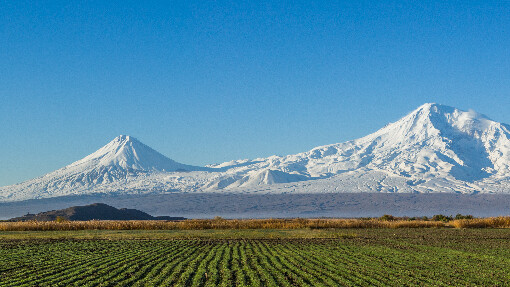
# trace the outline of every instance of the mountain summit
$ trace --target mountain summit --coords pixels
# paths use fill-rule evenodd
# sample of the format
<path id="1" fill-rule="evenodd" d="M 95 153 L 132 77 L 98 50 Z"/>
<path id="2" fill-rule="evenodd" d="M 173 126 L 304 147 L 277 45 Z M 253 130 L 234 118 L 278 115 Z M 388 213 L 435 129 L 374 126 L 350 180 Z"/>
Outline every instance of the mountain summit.
<path id="1" fill-rule="evenodd" d="M 74 194 L 93 193 L 101 189 L 102 192 L 125 190 L 125 182 L 137 181 L 157 173 L 200 171 L 208 170 L 205 168 L 182 164 L 168 158 L 129 135 L 120 135 L 95 152 L 67 166 L 38 178 L 0 189 L 0 200 L 8 200 L 12 198 L 35 198 L 50 197 Z"/>
<path id="2" fill-rule="evenodd" d="M 492 120 L 473 111 L 464 111 L 451 107 L 427 102 L 399 120 L 365 137 L 347 142 L 317 147 L 307 152 L 285 156 L 274 156 L 249 160 L 237 160 L 205 167 L 196 167 L 175 162 L 130 136 L 119 136 L 92 154 L 63 168 L 36 179 L 15 185 L 0 188 L 0 201 L 4 201 L 92 193 L 137 193 L 178 191 L 193 192 L 294 192 L 298 193 L 321 192 L 409 192 L 418 193 L 441 192 L 474 193 L 508 193 L 510 189 L 510 126 Z"/>
<path id="3" fill-rule="evenodd" d="M 311 185 L 323 191 L 360 192 L 456 192 L 468 193 L 479 192 L 503 192 L 510 174 L 510 126 L 490 120 L 485 116 L 472 111 L 464 111 L 451 107 L 428 102 L 400 119 L 365 137 L 343 143 L 328 145 L 315 148 L 307 152 L 281 157 L 272 157 L 243 163 L 242 169 L 251 170 L 269 169 L 306 176 L 317 180 Z M 234 167 L 238 164 L 233 161 L 231 165 L 221 164 L 222 168 Z"/>
<path id="4" fill-rule="evenodd" d="M 471 182 L 494 175 L 507 175 L 510 171 L 510 130 L 508 126 L 491 120 L 484 116 L 473 111 L 462 111 L 451 107 L 435 104 L 425 104 L 396 122 L 390 124 L 374 133 L 360 139 L 344 143 L 331 145 L 315 148 L 309 152 L 288 157 L 290 161 L 306 158 L 309 174 L 318 175 L 325 172 L 351 171 L 362 168 L 385 171 L 407 177 L 416 176 L 426 178 L 450 176 L 459 180 Z"/>
<path id="5" fill-rule="evenodd" d="M 178 163 L 168 158 L 139 141 L 134 137 L 126 135 L 120 135 L 104 146 L 92 154 L 70 165 L 69 168 L 88 166 L 113 168 L 128 171 L 165 171 L 188 170 L 194 170 L 200 168 Z"/>

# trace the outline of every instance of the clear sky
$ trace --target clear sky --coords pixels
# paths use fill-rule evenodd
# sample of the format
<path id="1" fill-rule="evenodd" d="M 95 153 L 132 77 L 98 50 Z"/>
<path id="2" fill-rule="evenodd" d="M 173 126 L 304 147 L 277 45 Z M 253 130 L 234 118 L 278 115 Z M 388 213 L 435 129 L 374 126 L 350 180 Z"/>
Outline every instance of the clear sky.
<path id="1" fill-rule="evenodd" d="M 0 186 L 17 183 L 60 168 L 93 152 L 120 134 L 131 135 L 169 157 L 183 163 L 201 165 L 238 159 L 290 154 L 306 151 L 316 146 L 346 141 L 366 135 L 403 116 L 425 102 L 436 102 L 466 110 L 473 109 L 497 121 L 510 123 L 510 1 L 230 1 L 0 1 Z"/>

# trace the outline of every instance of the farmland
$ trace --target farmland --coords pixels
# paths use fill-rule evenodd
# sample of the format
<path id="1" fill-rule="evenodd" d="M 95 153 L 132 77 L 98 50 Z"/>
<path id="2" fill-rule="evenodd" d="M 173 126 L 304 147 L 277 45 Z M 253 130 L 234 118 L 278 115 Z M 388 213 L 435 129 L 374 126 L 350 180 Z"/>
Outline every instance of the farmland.
<path id="1" fill-rule="evenodd" d="M 162 286 L 365 286 L 430 286 L 503 285 L 510 280 L 510 229 L 504 229 L 403 228 L 397 229 L 367 229 L 341 230 L 336 229 L 318 230 L 303 229 L 285 230 L 123 230 L 119 231 L 105 230 L 0 232 L 0 286 Z"/>

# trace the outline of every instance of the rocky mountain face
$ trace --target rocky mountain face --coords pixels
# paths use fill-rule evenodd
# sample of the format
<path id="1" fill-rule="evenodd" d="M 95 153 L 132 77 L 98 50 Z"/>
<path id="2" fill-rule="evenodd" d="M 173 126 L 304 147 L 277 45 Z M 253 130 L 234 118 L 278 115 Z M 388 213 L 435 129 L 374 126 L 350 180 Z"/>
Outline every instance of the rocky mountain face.
<path id="1" fill-rule="evenodd" d="M 203 167 L 180 164 L 164 156 L 130 136 L 120 136 L 89 156 L 70 165 L 41 177 L 20 184 L 0 188 L 0 200 L 5 201 L 89 193 L 201 192 L 275 193 L 290 192 L 298 193 L 321 192 L 411 192 L 418 193 L 441 192 L 472 193 L 510 193 L 510 126 L 490 120 L 485 116 L 472 111 L 462 111 L 451 107 L 435 104 L 425 104 L 398 121 L 387 125 L 374 133 L 348 142 L 317 147 L 307 152 L 285 156 L 275 156 L 250 160 L 239 160 Z"/>

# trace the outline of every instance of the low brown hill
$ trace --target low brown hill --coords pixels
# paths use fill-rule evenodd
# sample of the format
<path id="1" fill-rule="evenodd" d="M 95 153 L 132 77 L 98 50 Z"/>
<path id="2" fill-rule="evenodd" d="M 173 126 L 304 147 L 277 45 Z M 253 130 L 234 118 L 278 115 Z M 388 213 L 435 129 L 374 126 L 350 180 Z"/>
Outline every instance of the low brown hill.
<path id="1" fill-rule="evenodd" d="M 84 206 L 78 206 L 70 207 L 65 209 L 43 212 L 36 214 L 30 214 L 20 217 L 13 218 L 9 221 L 28 221 L 32 220 L 43 221 L 55 221 L 58 217 L 66 220 L 77 221 L 100 220 L 183 220 L 186 218 L 180 217 L 158 216 L 157 218 L 139 210 L 122 208 L 120 209 L 101 203 L 95 203 Z"/>

